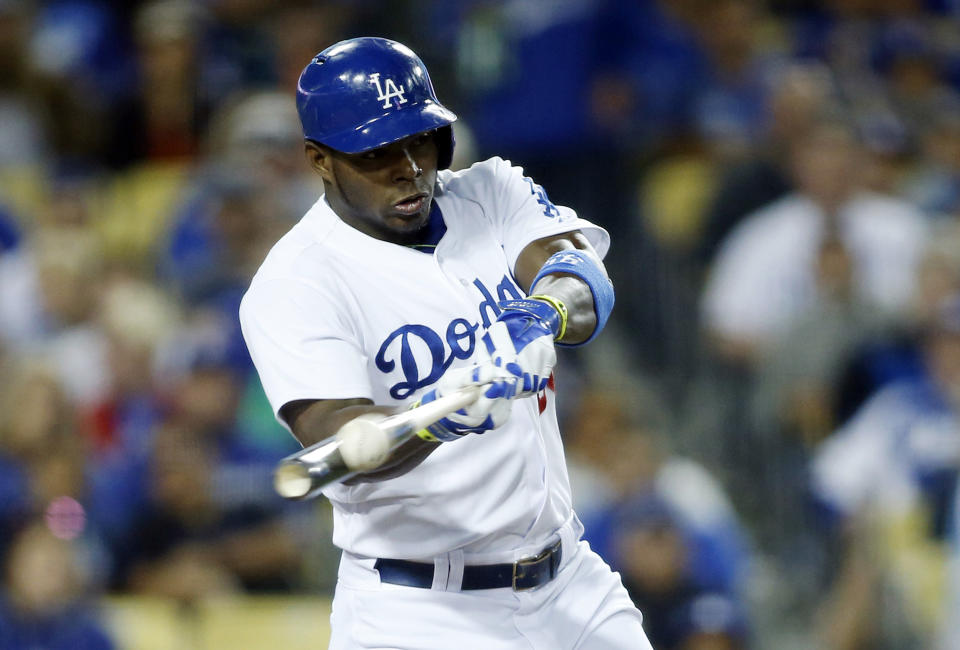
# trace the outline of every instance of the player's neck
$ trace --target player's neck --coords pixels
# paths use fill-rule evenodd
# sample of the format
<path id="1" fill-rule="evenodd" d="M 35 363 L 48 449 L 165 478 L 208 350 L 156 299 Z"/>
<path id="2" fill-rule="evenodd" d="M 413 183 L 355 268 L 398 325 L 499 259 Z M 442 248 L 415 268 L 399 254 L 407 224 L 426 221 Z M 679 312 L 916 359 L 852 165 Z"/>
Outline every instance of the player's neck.
<path id="1" fill-rule="evenodd" d="M 389 243 L 399 245 L 406 245 L 417 242 L 419 238 L 418 232 L 426 226 L 426 221 L 419 227 L 413 229 L 409 232 L 397 231 L 389 228 L 372 218 L 362 216 L 352 207 L 350 203 L 334 193 L 327 192 L 324 199 L 328 206 L 344 224 L 370 237 Z"/>
<path id="2" fill-rule="evenodd" d="M 428 221 L 424 227 L 418 230 L 415 234 L 417 240 L 405 245 L 425 253 L 432 253 L 445 233 L 446 231 L 446 225 L 441 210 L 435 201 L 432 202 Z"/>

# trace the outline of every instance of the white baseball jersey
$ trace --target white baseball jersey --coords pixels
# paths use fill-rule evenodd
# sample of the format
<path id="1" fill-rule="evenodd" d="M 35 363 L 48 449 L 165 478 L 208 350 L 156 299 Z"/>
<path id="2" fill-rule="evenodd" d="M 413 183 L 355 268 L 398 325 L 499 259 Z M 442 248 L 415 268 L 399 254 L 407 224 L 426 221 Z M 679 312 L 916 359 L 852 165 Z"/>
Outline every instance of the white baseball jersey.
<path id="1" fill-rule="evenodd" d="M 368 398 L 381 405 L 409 405 L 432 386 L 446 370 L 471 364 L 483 331 L 498 315 L 497 301 L 524 296 L 511 275 L 523 247 L 539 238 L 580 229 L 602 257 L 610 246 L 607 231 L 579 218 L 571 209 L 551 204 L 542 189 L 505 160 L 493 158 L 460 172 L 440 171 L 434 199 L 448 228 L 432 255 L 372 238 L 342 222 L 322 197 L 272 249 L 253 280 L 239 311 L 244 336 L 275 414 L 293 400 Z M 444 444 L 411 472 L 388 481 L 351 486 L 333 485 L 324 492 L 334 506 L 334 544 L 356 555 L 424 560 L 457 548 L 477 562 L 511 561 L 540 551 L 551 536 L 574 516 L 552 391 L 548 394 L 516 400 L 508 423 L 493 431 Z"/>

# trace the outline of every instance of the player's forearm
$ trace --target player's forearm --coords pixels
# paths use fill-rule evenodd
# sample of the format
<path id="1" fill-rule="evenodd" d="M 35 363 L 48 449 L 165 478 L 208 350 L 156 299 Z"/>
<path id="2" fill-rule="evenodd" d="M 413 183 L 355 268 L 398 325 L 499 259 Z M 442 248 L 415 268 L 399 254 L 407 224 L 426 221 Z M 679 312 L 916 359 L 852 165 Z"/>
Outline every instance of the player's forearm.
<path id="1" fill-rule="evenodd" d="M 566 329 L 559 342 L 570 344 L 580 343 L 588 339 L 595 329 L 597 324 L 597 318 L 594 310 L 592 293 L 583 281 L 573 275 L 546 275 L 530 291 L 530 295 L 548 295 L 562 302 L 567 309 L 567 320 Z"/>
<path id="2" fill-rule="evenodd" d="M 361 473 L 345 483 L 349 485 L 359 483 L 378 482 L 394 478 L 403 475 L 417 466 L 439 447 L 438 443 L 425 441 L 418 437 L 413 437 L 398 447 L 382 465 L 374 471 Z"/>
<path id="3" fill-rule="evenodd" d="M 281 414 L 288 423 L 298 441 L 305 447 L 312 445 L 333 435 L 347 422 L 366 413 L 380 413 L 386 415 L 391 415 L 402 410 L 396 407 L 374 405 L 371 400 L 364 398 L 342 400 L 320 400 L 296 402 L 287 405 L 281 410 Z M 399 476 L 409 471 L 421 463 L 439 445 L 415 437 L 395 449 L 381 466 L 374 471 L 359 474 L 346 483 L 378 482 Z"/>
<path id="4" fill-rule="evenodd" d="M 398 411 L 397 407 L 375 406 L 371 400 L 364 398 L 354 398 L 339 400 L 303 400 L 286 404 L 281 410 L 281 415 L 288 424 L 297 439 L 305 448 L 333 435 L 347 422 L 366 413 L 380 413 L 390 416 Z"/>
<path id="5" fill-rule="evenodd" d="M 577 344 L 588 340 L 603 324 L 598 322 L 597 305 L 601 304 L 604 322 L 612 304 L 612 291 L 602 262 L 584 235 L 575 231 L 537 240 L 527 245 L 518 258 L 515 269 L 515 276 L 519 284 L 531 295 L 546 295 L 561 301 L 567 310 L 567 328 L 559 340 L 566 344 Z M 553 255 L 565 251 L 574 251 L 583 258 L 579 261 L 580 267 L 593 266 L 593 272 L 584 275 L 579 268 L 570 273 L 561 271 L 543 274 L 545 270 L 556 266 L 549 263 Z M 605 288 L 606 294 L 599 297 L 597 291 L 601 284 L 608 284 Z M 590 279 L 595 286 L 591 287 L 584 277 Z"/>

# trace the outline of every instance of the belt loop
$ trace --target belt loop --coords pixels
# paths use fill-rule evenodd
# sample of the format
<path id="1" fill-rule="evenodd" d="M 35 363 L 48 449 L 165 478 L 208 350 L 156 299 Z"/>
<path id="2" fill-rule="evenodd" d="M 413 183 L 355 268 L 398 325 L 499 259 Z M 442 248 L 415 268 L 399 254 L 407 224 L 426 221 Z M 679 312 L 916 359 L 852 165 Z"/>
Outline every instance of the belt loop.
<path id="1" fill-rule="evenodd" d="M 578 549 L 579 532 L 576 528 L 575 523 L 579 525 L 579 521 L 575 521 L 575 514 L 569 521 L 558 530 L 561 543 L 561 565 L 557 567 L 557 571 L 574 557 Z"/>
<path id="2" fill-rule="evenodd" d="M 450 570 L 449 554 L 437 556 L 434 560 L 434 564 L 433 581 L 431 589 L 443 591 L 447 591 L 448 578 Z"/>
<path id="3" fill-rule="evenodd" d="M 450 552 L 447 554 L 449 561 L 449 572 L 446 589 L 449 591 L 461 591 L 462 587 L 464 571 L 464 554 L 462 550 L 458 549 Z"/>

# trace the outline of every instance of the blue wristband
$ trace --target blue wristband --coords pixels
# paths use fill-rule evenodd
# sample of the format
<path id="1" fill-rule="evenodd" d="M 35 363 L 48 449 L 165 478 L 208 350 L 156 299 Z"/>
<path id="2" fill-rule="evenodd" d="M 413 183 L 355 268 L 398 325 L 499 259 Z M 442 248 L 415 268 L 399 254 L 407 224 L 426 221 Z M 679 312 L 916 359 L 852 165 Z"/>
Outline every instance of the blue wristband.
<path id="1" fill-rule="evenodd" d="M 573 275 L 579 278 L 587 284 L 593 296 L 597 324 L 589 338 L 581 343 L 572 344 L 556 342 L 559 346 L 574 347 L 588 343 L 594 339 L 604 327 L 614 306 L 615 298 L 612 282 L 590 254 L 583 251 L 574 249 L 561 251 L 553 254 L 545 263 L 531 284 L 530 290 L 533 291 L 538 281 L 548 274 L 561 273 Z"/>

